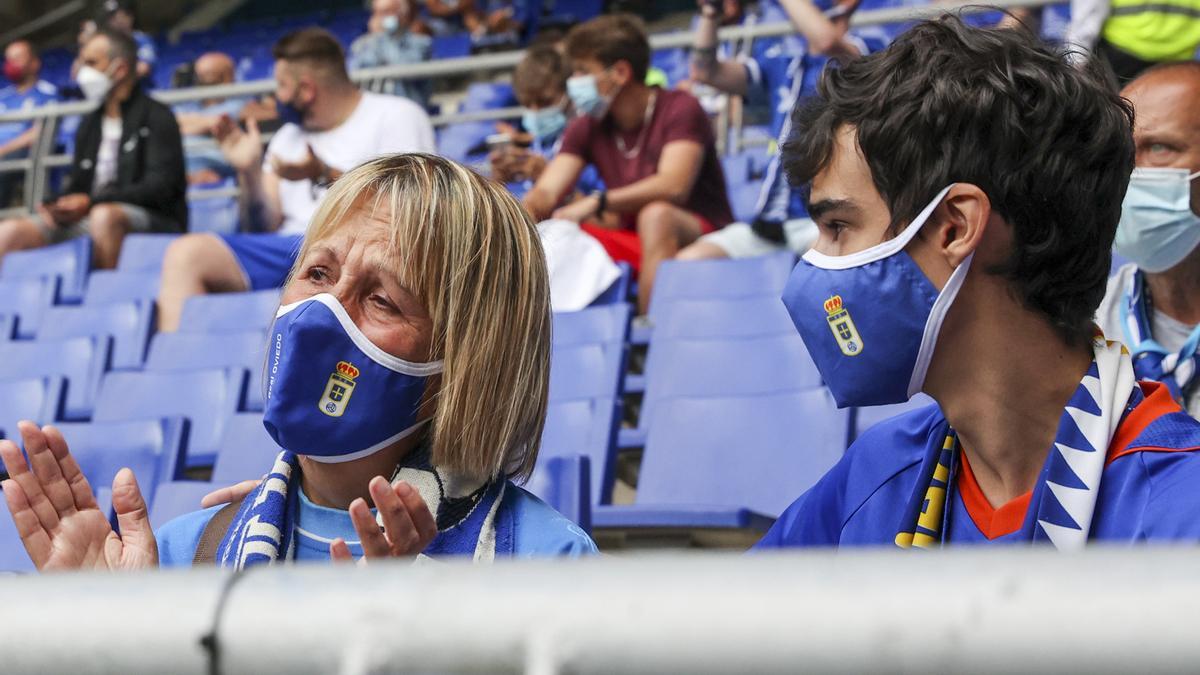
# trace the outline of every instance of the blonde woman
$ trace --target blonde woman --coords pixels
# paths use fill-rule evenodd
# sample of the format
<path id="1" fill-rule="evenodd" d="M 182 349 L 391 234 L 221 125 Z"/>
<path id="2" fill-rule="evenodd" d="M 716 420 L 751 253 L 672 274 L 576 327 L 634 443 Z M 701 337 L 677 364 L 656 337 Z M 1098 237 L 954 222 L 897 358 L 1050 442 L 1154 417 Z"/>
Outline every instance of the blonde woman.
<path id="1" fill-rule="evenodd" d="M 39 569 L 174 566 L 209 563 L 238 568 L 273 561 L 465 555 L 484 562 L 496 558 L 588 554 L 596 548 L 584 532 L 510 480 L 526 478 L 534 467 L 546 411 L 551 323 L 546 269 L 536 230 L 523 209 L 503 188 L 450 161 L 421 153 L 378 158 L 347 173 L 334 184 L 316 214 L 282 298 L 267 353 L 265 426 L 285 450 L 267 470 L 267 478 L 240 501 L 184 515 L 152 533 L 138 484 L 128 468 L 116 476 L 112 494 L 121 534 L 113 532 L 58 430 L 21 423 L 29 466 L 12 442 L 0 442 L 0 453 L 11 477 L 2 487 L 27 552 Z"/>

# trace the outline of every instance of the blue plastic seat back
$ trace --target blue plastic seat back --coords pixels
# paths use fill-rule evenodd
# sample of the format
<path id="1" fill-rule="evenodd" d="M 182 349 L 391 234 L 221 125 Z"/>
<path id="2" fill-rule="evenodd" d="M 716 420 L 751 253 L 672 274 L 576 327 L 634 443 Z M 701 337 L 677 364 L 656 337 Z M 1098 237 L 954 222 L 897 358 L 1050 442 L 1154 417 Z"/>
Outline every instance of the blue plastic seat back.
<path id="1" fill-rule="evenodd" d="M 131 301 L 121 303 L 86 305 L 71 307 L 53 307 L 46 311 L 44 324 L 39 334 L 39 338 L 52 339 L 87 336 L 109 336 L 113 341 L 111 367 L 115 369 L 138 369 L 142 367 L 149 338 L 153 328 L 153 302 Z"/>
<path id="2" fill-rule="evenodd" d="M 148 504 L 153 504 L 156 486 L 163 482 L 174 480 L 181 469 L 187 425 L 181 417 L 123 421 L 59 424 L 55 426 L 60 430 L 79 466 L 94 490 L 109 488 L 120 469 L 127 467 L 131 469 Z"/>
<path id="3" fill-rule="evenodd" d="M 123 242 L 121 251 L 119 255 L 117 269 L 124 271 L 157 271 L 161 270 L 165 252 L 170 243 L 181 235 L 171 234 L 129 234 Z"/>
<path id="4" fill-rule="evenodd" d="M 227 484 L 249 479 L 257 479 L 268 473 L 281 449 L 268 434 L 263 424 L 261 414 L 253 413 L 240 413 L 230 418 L 227 423 L 220 444 L 212 476 L 214 482 Z"/>
<path id="5" fill-rule="evenodd" d="M 77 303 L 81 301 L 91 264 L 92 243 L 90 237 L 78 237 L 61 243 L 40 248 L 10 252 L 0 262 L 0 279 L 8 280 L 21 279 L 49 279 L 57 285 L 57 301 L 63 303 Z"/>
<path id="6" fill-rule="evenodd" d="M 622 345 L 595 343 L 585 345 L 563 346 L 554 345 L 552 352 L 549 394 L 550 402 L 593 398 L 612 398 L 619 395 L 619 387 L 624 361 L 624 349 Z"/>
<path id="7" fill-rule="evenodd" d="M 553 343 L 557 346 L 568 346 L 600 343 L 607 344 L 623 344 L 628 338 L 632 310 L 629 304 L 617 304 L 613 305 L 596 306 L 573 312 L 556 312 L 553 316 Z"/>
<path id="8" fill-rule="evenodd" d="M 707 505 L 749 509 L 775 517 L 808 489 L 838 461 L 844 452 L 848 421 L 847 411 L 838 409 L 825 389 L 753 397 L 681 398 L 665 402 L 659 409 L 649 434 L 639 476 L 637 505 Z"/>
<path id="9" fill-rule="evenodd" d="M 26 279 L 0 280 L 0 314 L 15 318 L 15 327 L 10 337 L 22 339 L 32 339 L 37 336 L 45 313 L 53 305 L 56 282 L 46 278 L 31 278 Z"/>
<path id="10" fill-rule="evenodd" d="M 487 137 L 495 133 L 494 123 L 486 122 L 465 122 L 444 127 L 437 135 L 438 153 L 462 162 L 484 143 Z"/>
<path id="11" fill-rule="evenodd" d="M 17 318 L 15 314 L 0 314 L 0 343 L 11 340 L 14 336 Z"/>
<path id="12" fill-rule="evenodd" d="M 276 289 L 243 293 L 230 293 L 193 296 L 186 301 L 183 309 L 179 328 L 179 332 L 200 332 L 219 333 L 223 332 L 266 331 L 272 323 L 279 305 L 280 290 Z"/>
<path id="13" fill-rule="evenodd" d="M 0 573 L 13 572 L 30 573 L 35 571 L 35 567 L 26 552 L 10 513 L 2 489 L 0 489 Z"/>
<path id="14" fill-rule="evenodd" d="M 189 212 L 189 224 L 188 228 L 190 232 L 205 232 L 217 234 L 232 234 L 238 232 L 239 216 L 239 207 L 236 199 L 229 197 L 200 197 L 188 200 Z"/>
<path id="15" fill-rule="evenodd" d="M 461 107 L 462 112 L 469 112 L 501 108 L 518 105 L 511 85 L 506 83 L 477 82 L 469 85 Z"/>
<path id="16" fill-rule="evenodd" d="M 749 154 L 743 153 L 726 156 L 721 159 L 722 166 L 727 183 L 730 188 L 747 183 L 751 178 L 751 170 L 750 166 L 751 158 Z"/>
<path id="17" fill-rule="evenodd" d="M 729 194 L 731 208 L 736 221 L 746 223 L 752 222 L 757 214 L 762 188 L 762 184 L 758 182 L 744 182 L 739 184 L 731 184 Z"/>
<path id="18" fill-rule="evenodd" d="M 546 423 L 542 435 L 542 445 L 539 454 L 539 464 L 547 458 L 582 456 L 588 457 L 591 477 L 590 493 L 597 504 L 609 504 L 615 478 L 616 432 L 619 422 L 619 402 L 612 398 L 595 398 L 551 403 L 548 407 Z"/>
<path id="19" fill-rule="evenodd" d="M 227 421 L 236 411 L 245 383 L 245 374 L 239 368 L 232 371 L 212 369 L 174 372 L 113 372 L 105 376 L 93 417 L 93 421 L 117 421 L 155 419 L 180 416 L 191 422 L 187 440 L 186 463 L 188 467 L 212 465 Z"/>
<path id="20" fill-rule="evenodd" d="M 150 508 L 150 520 L 152 528 L 156 530 L 174 518 L 189 513 L 201 510 L 200 501 L 203 496 L 222 486 L 215 483 L 199 481 L 173 481 L 159 484 L 155 492 L 153 503 Z"/>
<path id="21" fill-rule="evenodd" d="M 781 300 L 773 295 L 735 300 L 680 300 L 666 305 L 655 314 L 651 342 L 682 339 L 747 338 L 798 334 Z"/>
<path id="22" fill-rule="evenodd" d="M 621 275 L 603 292 L 593 300 L 589 306 L 592 307 L 616 304 L 628 303 L 632 293 L 632 269 L 628 262 L 616 262 Z"/>
<path id="23" fill-rule="evenodd" d="M 565 456 L 563 457 L 540 458 L 532 475 L 524 488 L 544 501 L 561 514 L 576 524 L 587 533 L 591 531 L 591 510 L 592 504 L 589 492 L 589 462 L 586 456 Z"/>
<path id="24" fill-rule="evenodd" d="M 768 296 L 779 297 L 795 264 L 795 257 L 790 251 L 766 256 L 732 260 L 666 261 L 660 266 L 656 275 L 650 310 L 652 317 L 664 305 L 679 299 L 732 299 Z"/>
<path id="25" fill-rule="evenodd" d="M 919 393 L 909 401 L 901 404 L 861 407 L 853 409 L 852 414 L 853 425 L 851 440 L 856 439 L 873 426 L 882 421 L 916 409 L 935 404 L 933 399 L 923 393 Z"/>
<path id="26" fill-rule="evenodd" d="M 119 270 L 98 270 L 91 273 L 82 303 L 90 305 L 107 304 L 134 301 L 152 302 L 157 296 L 160 286 L 160 273 L 156 271 L 129 271 Z"/>
<path id="27" fill-rule="evenodd" d="M 55 421 L 63 398 L 64 384 L 61 377 L 32 377 L 34 378 L 6 379 L 0 380 L 0 437 L 14 440 L 21 444 L 17 423 L 23 420 L 28 420 L 41 425 Z"/>
<path id="28" fill-rule="evenodd" d="M 604 3 L 600 0 L 555 0 L 551 14 L 552 18 L 568 23 L 582 22 L 599 15 L 603 10 Z"/>
<path id="29" fill-rule="evenodd" d="M 159 372 L 216 368 L 243 368 L 249 375 L 245 404 L 251 410 L 261 410 L 263 401 L 262 378 L 267 339 L 265 333 L 256 330 L 231 333 L 159 333 L 152 338 L 144 370 Z"/>
<path id="30" fill-rule="evenodd" d="M 109 361 L 111 350 L 111 339 L 107 337 L 80 337 L 54 340 L 0 342 L 0 379 L 11 379 L 31 376 L 59 376 L 65 379 L 66 392 L 62 415 L 64 419 L 76 420 L 90 417 L 101 380 Z"/>
<path id="31" fill-rule="evenodd" d="M 451 35 L 435 36 L 432 43 L 431 54 L 433 59 L 441 59 L 465 57 L 470 55 L 471 47 L 471 41 L 468 33 Z"/>

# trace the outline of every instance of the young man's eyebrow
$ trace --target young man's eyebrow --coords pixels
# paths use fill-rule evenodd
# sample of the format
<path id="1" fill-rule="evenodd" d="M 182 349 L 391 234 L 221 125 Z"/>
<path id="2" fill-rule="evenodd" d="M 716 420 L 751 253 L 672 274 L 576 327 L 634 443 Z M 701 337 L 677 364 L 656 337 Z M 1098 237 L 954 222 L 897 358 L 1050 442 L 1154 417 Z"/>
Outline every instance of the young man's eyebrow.
<path id="1" fill-rule="evenodd" d="M 859 210 L 858 205 L 851 200 L 845 199 L 823 199 L 816 202 L 810 203 L 808 207 L 809 214 L 811 218 L 815 219 L 820 217 L 824 214 L 834 210 L 845 210 L 856 214 Z"/>

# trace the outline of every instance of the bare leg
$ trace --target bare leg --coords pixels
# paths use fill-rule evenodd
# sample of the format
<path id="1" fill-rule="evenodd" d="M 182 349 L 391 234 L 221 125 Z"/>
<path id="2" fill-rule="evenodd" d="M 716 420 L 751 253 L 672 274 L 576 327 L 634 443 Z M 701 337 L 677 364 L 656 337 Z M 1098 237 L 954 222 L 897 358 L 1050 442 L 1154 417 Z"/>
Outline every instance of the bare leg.
<path id="1" fill-rule="evenodd" d="M 664 201 L 656 201 L 646 205 L 638 212 L 637 227 L 642 250 L 642 257 L 638 288 L 638 303 L 639 315 L 647 312 L 657 268 L 661 262 L 675 257 L 681 249 L 693 243 L 702 233 L 701 221 L 690 212 Z"/>
<path id="2" fill-rule="evenodd" d="M 0 262 L 8 252 L 45 246 L 49 243 L 46 239 L 40 227 L 32 220 L 28 218 L 14 218 L 0 221 Z"/>
<path id="3" fill-rule="evenodd" d="M 131 227 L 128 218 L 120 207 L 110 203 L 101 203 L 91 208 L 88 217 L 88 229 L 93 241 L 93 259 L 96 269 L 115 269 L 123 240 Z"/>
<path id="4" fill-rule="evenodd" d="M 158 302 L 158 331 L 163 332 L 175 332 L 178 328 L 184 304 L 189 297 L 206 293 L 243 292 L 249 290 L 240 268 L 232 252 L 219 237 L 209 234 L 190 234 L 179 238 L 170 244 L 165 253 Z"/>
<path id="5" fill-rule="evenodd" d="M 704 240 L 700 240 L 688 246 L 680 251 L 676 256 L 676 260 L 694 261 L 698 260 L 719 259 L 726 259 L 730 257 L 727 251 L 719 246 Z"/>

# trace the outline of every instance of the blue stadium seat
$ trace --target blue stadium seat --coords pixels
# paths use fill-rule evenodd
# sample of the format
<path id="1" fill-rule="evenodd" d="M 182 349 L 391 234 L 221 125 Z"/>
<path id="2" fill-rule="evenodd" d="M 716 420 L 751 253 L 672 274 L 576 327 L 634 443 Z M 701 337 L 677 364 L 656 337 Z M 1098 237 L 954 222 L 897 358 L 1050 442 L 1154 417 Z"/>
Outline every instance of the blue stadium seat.
<path id="1" fill-rule="evenodd" d="M 665 261 L 658 270 L 651 300 L 650 313 L 654 317 L 658 308 L 676 300 L 687 299 L 733 299 L 768 296 L 779 297 L 795 264 L 795 257 L 789 251 L 767 256 L 733 260 L 679 261 Z"/>
<path id="2" fill-rule="evenodd" d="M 652 341 L 680 339 L 746 338 L 796 334 L 796 330 L 780 298 L 768 295 L 763 297 L 734 300 L 682 300 L 665 305 L 655 314 Z"/>
<path id="3" fill-rule="evenodd" d="M 2 490 L 0 490 L 0 573 L 12 572 L 31 573 L 36 570 L 33 564 L 25 550 L 11 516 Z"/>
<path id="4" fill-rule="evenodd" d="M 740 153 L 735 155 L 730 155 L 723 157 L 721 161 L 727 183 L 730 187 L 744 184 L 751 180 L 751 171 L 750 167 L 751 159 L 751 155 L 744 153 Z"/>
<path id="5" fill-rule="evenodd" d="M 15 314 L 0 314 L 0 343 L 8 341 L 12 339 L 16 326 L 16 320 L 17 318 Z"/>
<path id="6" fill-rule="evenodd" d="M 78 237 L 61 243 L 40 248 L 13 252 L 6 255 L 0 263 L 0 280 L 39 279 L 44 278 L 52 280 L 56 287 L 56 302 L 73 304 L 81 302 L 91 263 L 92 243 L 90 237 Z"/>
<path id="7" fill-rule="evenodd" d="M 271 326 L 279 305 L 280 291 L 273 289 L 253 292 L 202 295 L 189 298 L 184 305 L 179 328 L 179 332 L 207 332 L 214 333 L 257 330 L 266 331 Z"/>
<path id="8" fill-rule="evenodd" d="M 582 456 L 589 460 L 590 486 L 589 492 L 597 504 L 610 504 L 615 475 L 616 446 L 614 441 L 619 421 L 620 404 L 616 398 L 592 398 L 569 401 L 554 402 L 549 404 L 539 457 L 539 464 L 552 458 L 567 458 Z"/>
<path id="9" fill-rule="evenodd" d="M 730 184 L 729 193 L 730 204 L 736 221 L 746 223 L 752 222 L 757 214 L 760 195 L 762 188 L 762 184 L 758 182 L 746 182 L 739 184 Z"/>
<path id="10" fill-rule="evenodd" d="M 638 447 L 658 421 L 656 408 L 669 399 L 684 397 L 748 396 L 818 389 L 822 387 L 822 380 L 799 335 L 794 333 L 742 339 L 682 340 L 656 340 L 651 346 L 645 369 L 646 387 L 637 429 L 621 429 L 619 444 L 623 447 Z"/>
<path id="11" fill-rule="evenodd" d="M 524 488 L 540 498 L 564 516 L 575 523 L 586 532 L 590 532 L 592 503 L 589 494 L 589 464 L 587 456 L 540 458 L 533 474 Z"/>
<path id="12" fill-rule="evenodd" d="M 869 428 L 882 421 L 909 411 L 935 404 L 934 400 L 923 393 L 919 393 L 908 402 L 899 404 L 854 408 L 851 412 L 851 443 Z"/>
<path id="13" fill-rule="evenodd" d="M 471 51 L 471 42 L 469 34 L 461 34 L 437 36 L 433 37 L 431 56 L 435 60 L 464 57 L 469 56 Z"/>
<path id="14" fill-rule="evenodd" d="M 461 107 L 462 112 L 470 112 L 508 107 L 518 105 L 511 84 L 503 83 L 479 82 L 469 85 Z"/>
<path id="15" fill-rule="evenodd" d="M 212 480 L 217 483 L 228 484 L 248 479 L 257 479 L 268 473 L 281 449 L 268 434 L 262 422 L 262 415 L 257 413 L 239 413 L 228 420 L 221 440 L 212 474 Z"/>
<path id="16" fill-rule="evenodd" d="M 189 213 L 189 232 L 205 232 L 217 234 L 232 234 L 238 232 L 239 216 L 239 208 L 236 199 L 229 197 L 202 197 L 188 199 Z"/>
<path id="17" fill-rule="evenodd" d="M 187 468 L 212 466 L 226 422 L 237 411 L 245 386 L 245 373 L 239 369 L 213 369 L 177 372 L 112 372 L 104 378 L 93 417 L 94 422 L 155 419 L 182 416 L 190 422 L 185 463 Z"/>
<path id="18" fill-rule="evenodd" d="M 111 369 L 140 369 L 144 360 L 146 347 L 153 327 L 153 302 L 124 302 L 101 305 L 84 305 L 76 307 L 53 307 L 46 311 L 44 323 L 39 333 L 39 339 L 57 339 L 73 337 L 111 337 L 113 342 Z"/>
<path id="19" fill-rule="evenodd" d="M 495 125 L 491 122 L 465 122 L 444 127 L 437 135 L 438 153 L 463 163 L 471 155 L 472 151 L 482 146 L 488 136 L 495 133 Z"/>
<path id="20" fill-rule="evenodd" d="M 765 529 L 788 505 L 813 485 L 842 456 L 848 429 L 848 411 L 838 409 L 826 389 L 732 398 L 680 398 L 663 403 L 650 433 L 640 471 L 635 505 L 598 507 L 593 520 L 595 527 L 643 528 L 649 527 Z"/>
<path id="21" fill-rule="evenodd" d="M 567 312 L 555 312 L 553 316 L 553 343 L 558 346 L 568 346 L 599 343 L 621 345 L 628 339 L 632 309 L 627 303 L 602 306 L 590 307 L 579 311 Z"/>
<path id="22" fill-rule="evenodd" d="M 62 378 L 51 376 L 0 380 L 0 438 L 6 438 L 21 443 L 17 425 L 18 421 L 27 420 L 42 425 L 56 421 L 63 397 L 65 386 Z"/>
<path id="23" fill-rule="evenodd" d="M 119 255 L 117 269 L 123 271 L 152 271 L 157 272 L 161 270 L 165 249 L 180 235 L 168 234 L 130 234 L 125 238 Z"/>
<path id="24" fill-rule="evenodd" d="M 176 479 L 181 471 L 187 433 L 187 424 L 180 416 L 149 420 L 56 424 L 81 469 L 94 490 L 110 488 L 119 469 L 127 467 L 133 470 L 140 489 L 148 504 L 154 504 L 157 484 Z"/>
<path id="25" fill-rule="evenodd" d="M 613 398 L 619 396 L 620 377 L 624 364 L 624 349 L 622 345 L 594 343 L 585 345 L 563 346 L 554 346 L 552 352 L 549 394 L 550 402 L 595 398 Z"/>
<path id="26" fill-rule="evenodd" d="M 171 520 L 182 515 L 200 510 L 200 501 L 203 496 L 217 488 L 223 486 L 215 483 L 199 481 L 174 481 L 158 484 L 153 503 L 150 509 L 150 520 L 152 528 L 157 529 Z"/>
<path id="27" fill-rule="evenodd" d="M 14 280 L 0 280 L 0 315 L 8 316 L 13 323 L 12 333 L 6 335 L 5 338 L 32 339 L 37 335 L 44 315 L 54 302 L 55 282 L 45 278 L 33 278 Z"/>
<path id="28" fill-rule="evenodd" d="M 632 286 L 632 268 L 628 262 L 616 262 L 621 275 L 614 281 L 612 285 L 588 305 L 592 307 L 622 303 L 628 303 L 633 293 Z"/>
<path id="29" fill-rule="evenodd" d="M 84 296 L 83 303 L 89 305 L 118 303 L 132 301 L 151 302 L 157 297 L 160 285 L 160 271 L 129 271 L 119 270 L 98 270 L 91 273 Z"/>
<path id="30" fill-rule="evenodd" d="M 263 401 L 262 377 L 267 337 L 260 331 L 245 331 L 234 333 L 159 333 L 152 338 L 144 368 L 148 372 L 160 372 L 220 368 L 242 368 L 249 374 L 245 405 L 248 410 L 261 410 Z"/>
<path id="31" fill-rule="evenodd" d="M 599 15 L 604 9 L 603 0 L 555 0 L 550 14 L 552 19 L 566 23 L 575 23 L 585 21 Z"/>
<path id="32" fill-rule="evenodd" d="M 66 394 L 60 418 L 67 420 L 83 420 L 90 417 L 101 380 L 111 357 L 112 341 L 107 337 L 78 337 L 57 340 L 16 341 L 0 342 L 0 379 L 10 379 L 34 376 L 40 377 L 53 376 L 65 378 Z"/>

